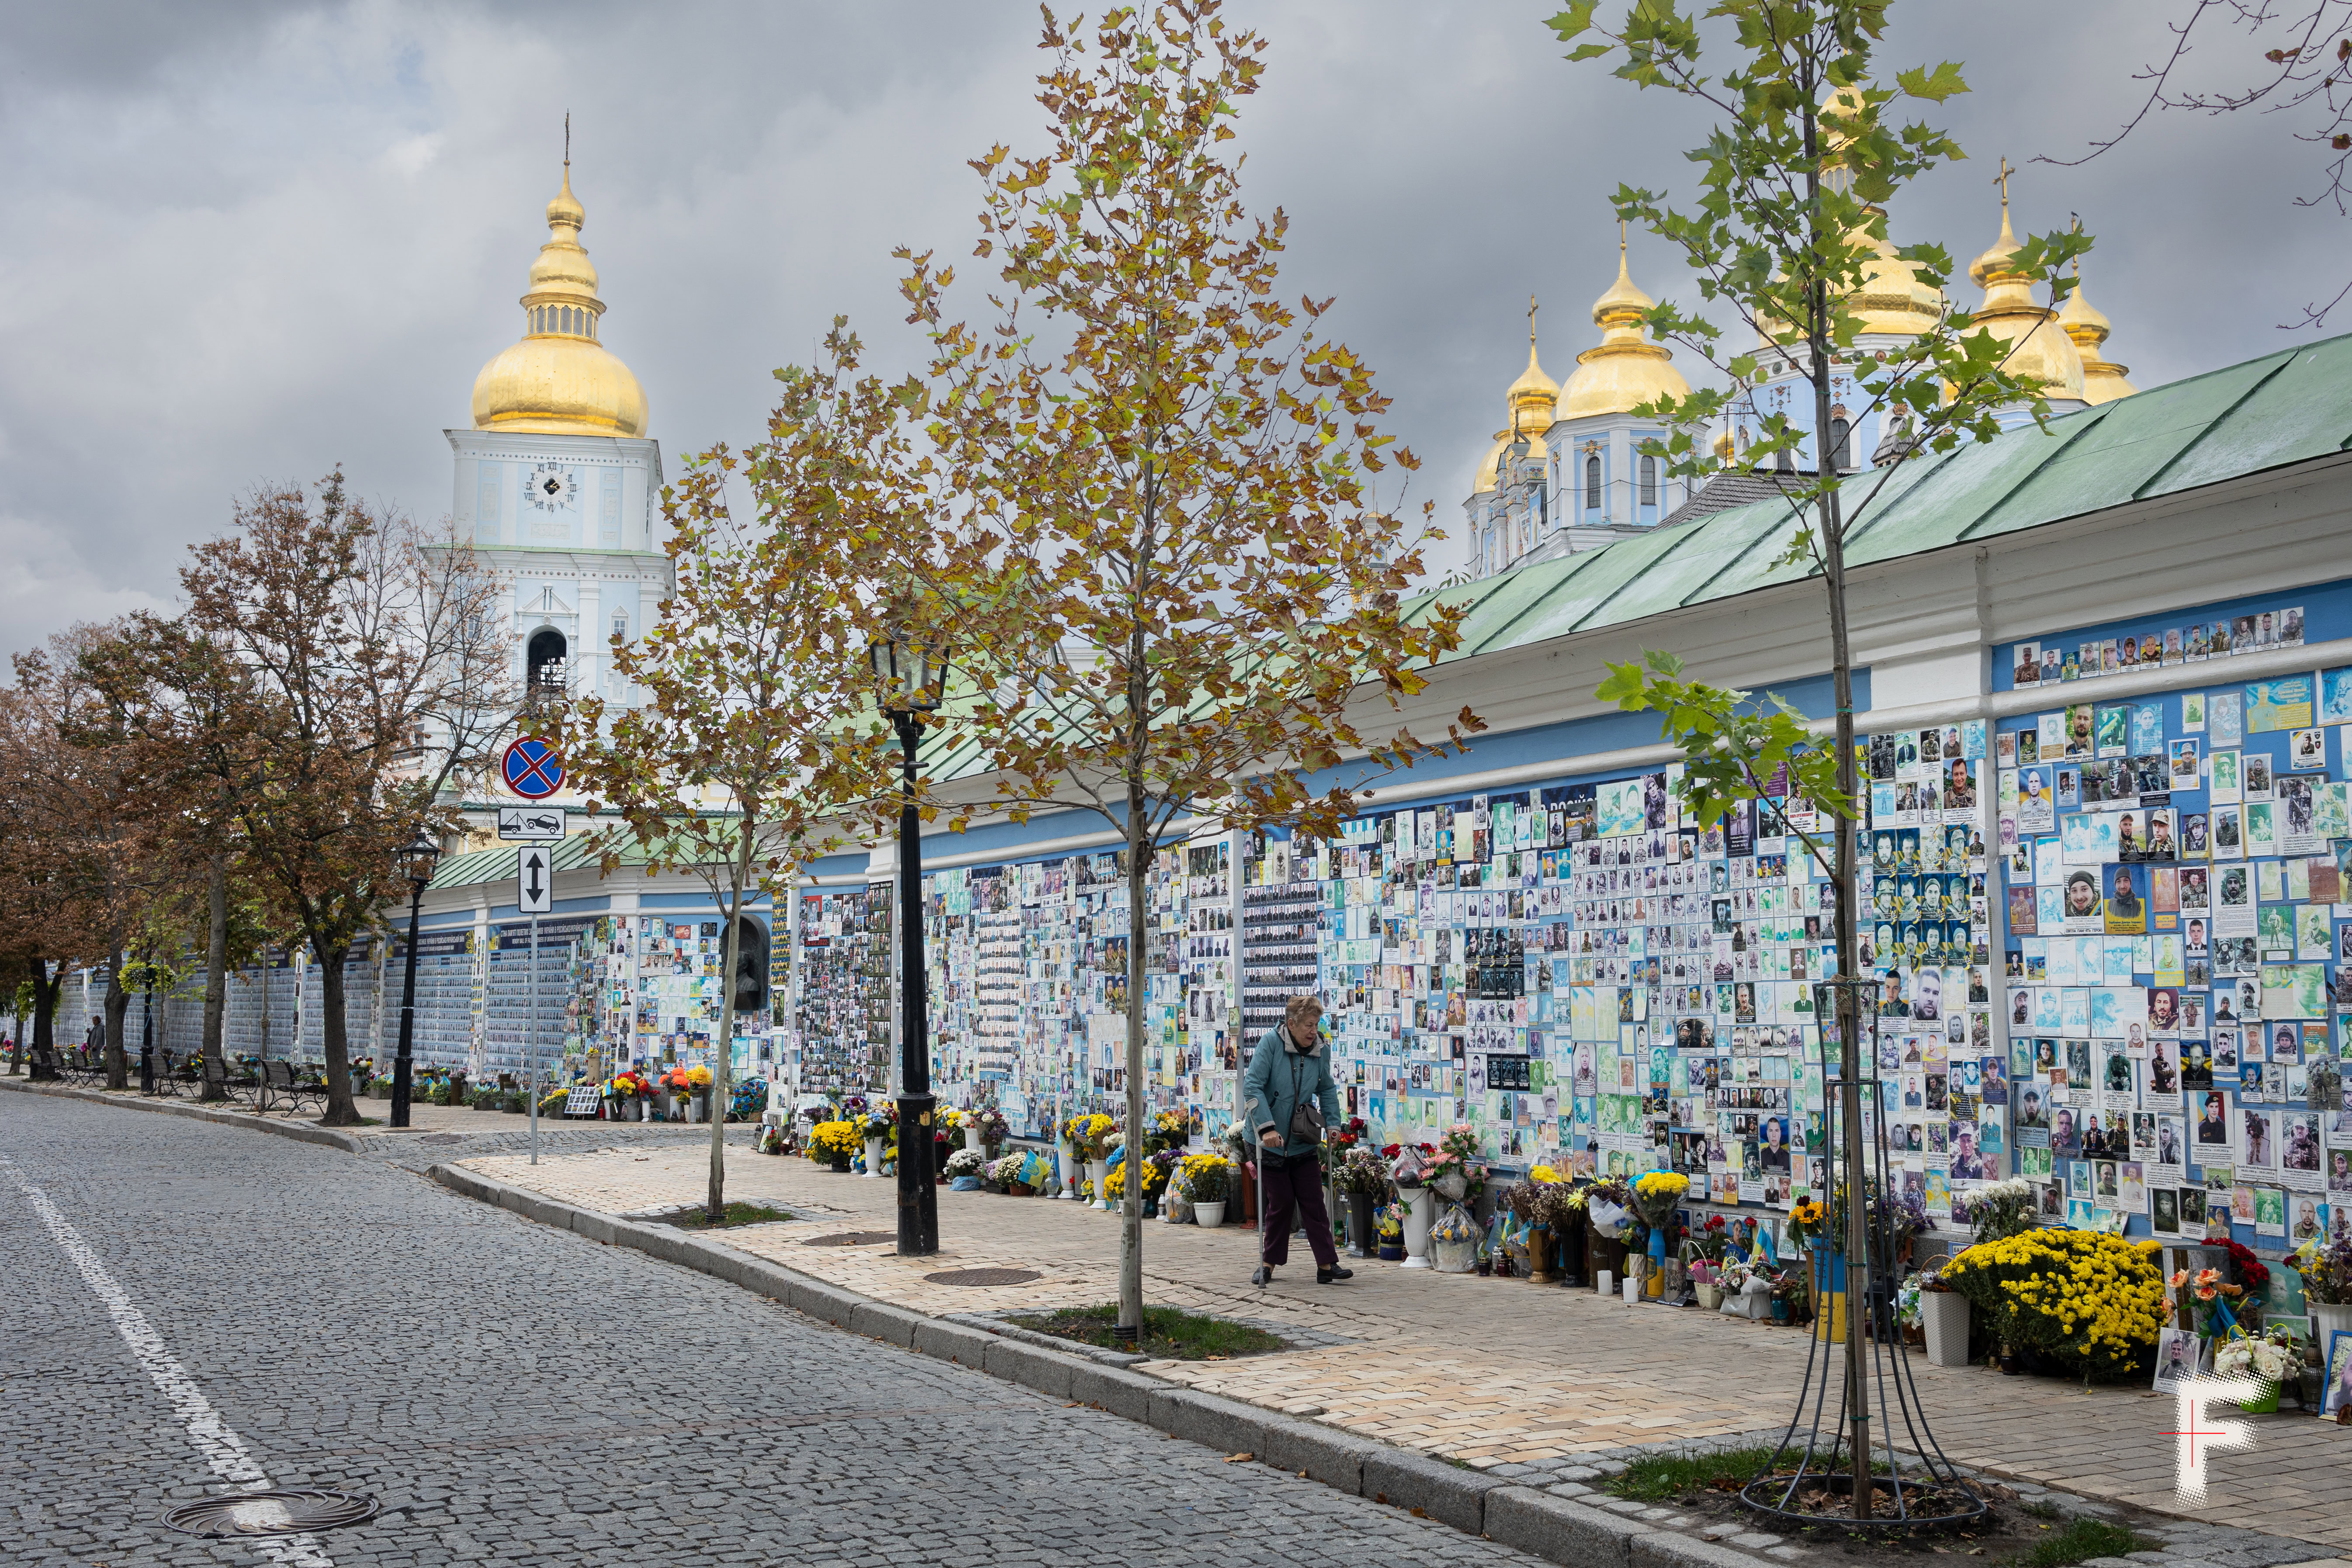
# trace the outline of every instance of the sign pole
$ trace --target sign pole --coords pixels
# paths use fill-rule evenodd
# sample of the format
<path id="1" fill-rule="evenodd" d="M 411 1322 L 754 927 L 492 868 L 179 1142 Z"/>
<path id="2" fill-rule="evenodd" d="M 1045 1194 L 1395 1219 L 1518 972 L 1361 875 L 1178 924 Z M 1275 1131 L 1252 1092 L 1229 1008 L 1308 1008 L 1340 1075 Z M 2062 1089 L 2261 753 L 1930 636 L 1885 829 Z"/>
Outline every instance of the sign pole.
<path id="1" fill-rule="evenodd" d="M 524 1046 L 529 1070 L 530 1164 L 537 1165 L 539 1155 L 539 1058 L 536 1047 L 537 958 L 539 950 L 539 916 L 535 913 L 530 916 L 530 966 Z"/>

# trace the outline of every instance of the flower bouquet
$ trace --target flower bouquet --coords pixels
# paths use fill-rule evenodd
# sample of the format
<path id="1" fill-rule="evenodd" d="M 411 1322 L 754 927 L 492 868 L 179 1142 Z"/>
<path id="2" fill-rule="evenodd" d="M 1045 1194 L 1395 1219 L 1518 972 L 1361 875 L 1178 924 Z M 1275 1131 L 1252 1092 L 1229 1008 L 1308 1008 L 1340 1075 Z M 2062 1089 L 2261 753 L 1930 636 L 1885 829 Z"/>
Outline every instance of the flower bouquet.
<path id="1" fill-rule="evenodd" d="M 949 1156 L 941 1172 L 951 1183 L 970 1178 L 976 1184 L 981 1177 L 986 1159 L 980 1152 L 968 1149 L 959 1149 Z M 972 1188 L 959 1188 L 967 1191 Z"/>
<path id="2" fill-rule="evenodd" d="M 2299 1363 L 2294 1340 L 2282 1329 L 2258 1335 L 2249 1335 L 2242 1330 L 2233 1330 L 2230 1337 L 2214 1351 L 2213 1372 L 2220 1377 L 2250 1377 L 2263 1386 L 2257 1397 L 2239 1402 L 2242 1410 L 2254 1414 L 2274 1413 L 2278 1407 L 2282 1381 Z"/>
<path id="3" fill-rule="evenodd" d="M 1483 1188 L 1487 1169 L 1479 1157 L 1477 1134 L 1467 1123 L 1454 1124 L 1441 1139 L 1433 1156 L 1428 1163 L 1427 1184 L 1450 1204 L 1474 1204 Z"/>
<path id="4" fill-rule="evenodd" d="M 2014 1177 L 1979 1187 L 1967 1194 L 1965 1208 L 1955 1194 L 1954 1220 L 1972 1226 L 1979 1242 L 2000 1241 L 2038 1227 L 2039 1216 L 2032 1184 L 2023 1177 Z M 1922 1225 L 1914 1228 L 1914 1234 L 1933 1226 Z M 1916 1204 L 1917 1200 L 1906 1193 L 1904 1199 Z M 1924 1221 L 1924 1205 L 1918 1215 Z"/>
<path id="5" fill-rule="evenodd" d="M 1184 1156 L 1174 1178 L 1180 1194 L 1194 1209 L 1197 1224 L 1213 1227 L 1223 1224 L 1234 1167 L 1223 1155 L 1210 1150 Z"/>

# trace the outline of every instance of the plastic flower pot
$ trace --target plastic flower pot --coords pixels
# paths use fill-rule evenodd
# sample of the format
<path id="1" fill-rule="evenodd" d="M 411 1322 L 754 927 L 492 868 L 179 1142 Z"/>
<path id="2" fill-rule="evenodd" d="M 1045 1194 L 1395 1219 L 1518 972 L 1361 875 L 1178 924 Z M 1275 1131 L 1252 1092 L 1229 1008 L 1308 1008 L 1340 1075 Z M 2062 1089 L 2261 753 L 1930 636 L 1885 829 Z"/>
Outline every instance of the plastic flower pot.
<path id="1" fill-rule="evenodd" d="M 1106 1159 L 1088 1162 L 1087 1165 L 1088 1178 L 1096 1196 L 1092 1205 L 1097 1210 L 1108 1210 L 1109 1205 L 1104 1194 L 1109 1169 L 1108 1163 Z"/>
<path id="2" fill-rule="evenodd" d="M 851 1165 L 851 1157 L 846 1153 L 836 1151 L 831 1154 L 831 1169 L 835 1173 L 849 1173 Z"/>
<path id="3" fill-rule="evenodd" d="M 967 1124 L 962 1129 L 965 1149 L 975 1152 L 985 1152 L 980 1130 L 976 1125 Z"/>
<path id="4" fill-rule="evenodd" d="M 2279 1381 L 2256 1378 L 2256 1381 L 2264 1392 L 2253 1399 L 2240 1402 L 2240 1410 L 2251 1414 L 2272 1414 L 2277 1412 L 2280 1405 L 2281 1384 Z"/>
<path id="5" fill-rule="evenodd" d="M 1408 1189 L 1403 1194 L 1406 1205 L 1403 1225 L 1405 1258 L 1403 1267 L 1407 1268 L 1427 1268 L 1432 1267 L 1429 1252 L 1430 1231 L 1434 1218 L 1434 1199 L 1429 1188 Z"/>
<path id="6" fill-rule="evenodd" d="M 1695 1286 L 1698 1305 L 1703 1310 L 1713 1311 L 1719 1310 L 1723 1300 L 1721 1287 L 1708 1283 L 1701 1283 Z"/>
<path id="7" fill-rule="evenodd" d="M 1216 1227 L 1223 1226 L 1226 1205 L 1224 1200 L 1195 1202 L 1192 1206 L 1197 1225 L 1205 1227 Z"/>
<path id="8" fill-rule="evenodd" d="M 870 1177 L 879 1178 L 882 1174 L 883 1154 L 885 1139 L 881 1137 L 869 1137 L 865 1140 L 866 1149 L 866 1173 Z"/>
<path id="9" fill-rule="evenodd" d="M 1966 1367 L 1969 1363 L 1969 1302 L 1966 1297 L 1951 1290 L 1922 1290 L 1918 1299 L 1929 1363 L 1938 1367 Z"/>
<path id="10" fill-rule="evenodd" d="M 1370 1256 L 1375 1247 L 1372 1220 L 1373 1200 L 1370 1193 L 1351 1192 L 1347 1194 L 1349 1250 L 1351 1256 L 1361 1258 Z"/>

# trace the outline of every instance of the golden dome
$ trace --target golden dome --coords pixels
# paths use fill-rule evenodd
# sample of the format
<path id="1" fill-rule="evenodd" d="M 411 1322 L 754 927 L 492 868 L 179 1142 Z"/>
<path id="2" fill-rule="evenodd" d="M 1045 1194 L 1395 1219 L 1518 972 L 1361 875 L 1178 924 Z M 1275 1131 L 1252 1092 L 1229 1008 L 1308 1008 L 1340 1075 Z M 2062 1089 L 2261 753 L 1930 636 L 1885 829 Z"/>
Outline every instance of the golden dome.
<path id="1" fill-rule="evenodd" d="M 1858 241 L 1872 246 L 1877 258 L 1864 262 L 1863 286 L 1846 303 L 1861 319 L 1859 332 L 1916 336 L 1934 329 L 1943 319 L 1946 301 L 1942 290 L 1921 281 L 1910 265 L 1902 259 L 1887 237 L 1863 233 L 1855 237 Z"/>
<path id="2" fill-rule="evenodd" d="M 1659 398 L 1686 396 L 1690 389 L 1685 379 L 1670 366 L 1671 351 L 1646 339 L 1643 318 L 1655 302 L 1631 281 L 1622 230 L 1620 268 L 1615 283 L 1593 304 L 1592 320 L 1603 329 L 1601 343 L 1580 354 L 1578 365 L 1561 390 L 1556 412 L 1560 420 L 1625 412 Z"/>
<path id="3" fill-rule="evenodd" d="M 570 189 L 568 158 L 561 190 L 545 210 L 551 236 L 530 269 L 529 289 L 520 301 L 526 310 L 525 336 L 484 365 L 473 387 L 472 414 L 478 429 L 613 437 L 641 437 L 646 426 L 646 400 L 635 374 L 596 340 L 604 306 L 597 293 L 597 272 L 578 239 L 585 211 Z"/>
<path id="4" fill-rule="evenodd" d="M 2095 405 L 2134 395 L 2137 388 L 2126 379 L 2127 366 L 2105 359 L 2100 351 L 2111 330 L 2109 319 L 2089 303 L 2080 283 L 2078 261 L 2075 286 L 2057 318 L 2070 340 L 2074 343 L 2083 364 L 2085 401 Z"/>
<path id="5" fill-rule="evenodd" d="M 1473 494 L 1482 494 L 1493 490 L 1496 486 L 1502 455 L 1515 438 L 1525 438 L 1532 447 L 1539 443 L 1554 420 L 1559 387 L 1542 369 L 1538 362 L 1533 321 L 1536 308 L 1532 298 L 1529 306 L 1530 344 L 1528 366 L 1507 391 L 1507 426 L 1496 433 L 1496 442 L 1479 464 Z"/>
<path id="6" fill-rule="evenodd" d="M 2012 258 L 2020 248 L 2011 228 L 2005 182 L 2000 238 L 1970 265 L 1969 277 L 1986 290 L 1984 302 L 1973 314 L 1973 329 L 1986 330 L 2011 346 L 2002 364 L 2010 374 L 2039 384 L 2047 398 L 2085 400 L 2084 368 L 2075 344 L 2060 324 L 2056 313 L 2034 300 L 2031 277 L 2014 266 Z"/>

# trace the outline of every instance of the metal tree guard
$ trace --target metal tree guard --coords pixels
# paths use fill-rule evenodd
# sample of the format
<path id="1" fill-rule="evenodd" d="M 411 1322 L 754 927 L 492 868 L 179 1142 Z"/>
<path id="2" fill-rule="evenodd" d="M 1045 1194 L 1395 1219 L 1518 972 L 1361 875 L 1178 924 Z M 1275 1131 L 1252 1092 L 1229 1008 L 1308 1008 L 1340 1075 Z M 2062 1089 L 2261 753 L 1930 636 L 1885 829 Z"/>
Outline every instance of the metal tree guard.
<path id="1" fill-rule="evenodd" d="M 1815 1318 L 1801 1390 L 1789 1426 L 1760 1472 L 1741 1489 L 1740 1500 L 1751 1510 L 1788 1523 L 1903 1531 L 1962 1526 L 1985 1515 L 1990 1501 L 1943 1454 L 1927 1422 L 1895 1321 L 1896 1266 L 1892 1210 L 1899 1190 L 1889 1183 L 1885 1086 L 1876 1075 L 1878 1021 L 1875 984 L 1866 975 L 1814 985 L 1825 1091 L 1825 1149 L 1841 1151 L 1842 1177 L 1826 1184 L 1823 1201 L 1833 1215 L 1841 1180 L 1848 1205 L 1864 1205 L 1864 1250 L 1853 1257 L 1849 1226 L 1832 1226 L 1815 1259 Z M 1885 1464 L 1885 1475 L 1870 1474 L 1871 1511 L 1863 1517 L 1804 1506 L 1808 1496 L 1853 1497 L 1855 1432 L 1874 1426 L 1879 1436 L 1864 1438 L 1865 1465 Z M 1851 1016 L 1857 1032 L 1854 1077 L 1845 1077 L 1840 1019 Z M 1845 1303 L 1842 1354 L 1825 1354 L 1837 1327 L 1833 1296 Z M 1849 1085 L 1863 1110 L 1852 1146 L 1845 1110 Z M 1801 1425 L 1808 1429 L 1795 1469 L 1785 1468 Z M 1897 1414 L 1908 1449 L 1895 1440 Z M 1829 1442 L 1822 1443 L 1824 1415 L 1830 1420 Z M 1857 1164 L 1868 1179 L 1854 1180 Z"/>

